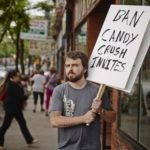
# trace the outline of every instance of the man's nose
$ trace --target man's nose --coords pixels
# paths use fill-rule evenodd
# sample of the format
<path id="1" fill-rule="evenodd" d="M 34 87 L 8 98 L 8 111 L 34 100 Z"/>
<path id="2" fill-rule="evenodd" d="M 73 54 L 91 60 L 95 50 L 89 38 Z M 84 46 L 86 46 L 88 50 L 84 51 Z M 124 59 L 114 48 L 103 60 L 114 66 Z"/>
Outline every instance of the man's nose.
<path id="1" fill-rule="evenodd" d="M 71 65 L 70 64 L 69 70 L 73 70 L 73 66 Z"/>
<path id="2" fill-rule="evenodd" d="M 71 65 L 68 70 L 69 72 L 73 72 L 73 67 Z"/>

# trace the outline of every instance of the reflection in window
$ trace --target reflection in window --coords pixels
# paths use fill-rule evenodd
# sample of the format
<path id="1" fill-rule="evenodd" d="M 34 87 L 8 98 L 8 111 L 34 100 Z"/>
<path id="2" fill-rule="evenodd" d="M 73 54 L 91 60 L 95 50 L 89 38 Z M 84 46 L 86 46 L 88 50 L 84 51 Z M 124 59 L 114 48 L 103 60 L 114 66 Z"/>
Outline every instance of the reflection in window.
<path id="1" fill-rule="evenodd" d="M 87 23 L 85 23 L 80 27 L 78 28 L 80 29 L 77 29 L 75 37 L 75 46 L 76 50 L 80 50 L 86 53 L 87 53 Z"/>
<path id="2" fill-rule="evenodd" d="M 141 115 L 140 118 L 140 143 L 141 143 L 150 149 L 150 133 L 147 131 L 150 131 L 150 48 L 148 53 L 149 54 L 147 54 L 143 65 L 142 72 L 142 80 L 141 80 L 143 96 L 141 104 L 142 107 L 143 105 L 145 109 L 143 113 L 145 114 L 143 115 Z"/>
<path id="3" fill-rule="evenodd" d="M 150 129 L 150 64 L 150 47 L 147 53 L 147 54 L 140 71 L 139 75 L 136 80 L 131 93 L 129 94 L 122 92 L 120 94 L 120 100 L 119 98 L 120 104 L 120 129 L 132 138 L 145 147 L 149 149 L 150 149 L 150 141 L 149 143 L 150 135 L 149 133 Z"/>
<path id="4" fill-rule="evenodd" d="M 138 98 L 139 94 L 138 96 L 139 87 L 138 82 L 133 86 L 132 91 L 130 94 L 123 92 L 122 91 L 120 96 L 121 108 L 121 121 L 120 119 L 121 124 L 120 128 L 126 133 L 132 137 L 132 138 L 136 139 L 137 137 L 137 121 L 138 117 L 137 119 L 138 107 Z"/>

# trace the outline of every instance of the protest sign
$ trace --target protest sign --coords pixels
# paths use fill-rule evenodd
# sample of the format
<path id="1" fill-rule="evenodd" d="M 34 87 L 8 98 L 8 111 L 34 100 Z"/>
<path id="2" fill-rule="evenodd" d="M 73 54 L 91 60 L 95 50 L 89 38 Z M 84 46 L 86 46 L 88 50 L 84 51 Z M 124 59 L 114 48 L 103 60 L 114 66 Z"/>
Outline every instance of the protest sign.
<path id="1" fill-rule="evenodd" d="M 88 80 L 98 83 L 102 84 L 129 92 L 130 92 L 143 61 L 148 49 L 150 45 L 150 24 L 149 26 L 150 20 L 150 6 L 139 6 L 117 5 L 111 5 L 101 30 L 98 37 L 89 61 L 89 65 Z"/>

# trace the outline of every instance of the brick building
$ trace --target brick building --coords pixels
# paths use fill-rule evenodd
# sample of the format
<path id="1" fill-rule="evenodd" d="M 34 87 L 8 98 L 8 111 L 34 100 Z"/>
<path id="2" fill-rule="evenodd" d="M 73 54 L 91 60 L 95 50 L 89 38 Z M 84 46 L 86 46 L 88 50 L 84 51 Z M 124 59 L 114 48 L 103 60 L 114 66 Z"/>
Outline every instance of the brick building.
<path id="1" fill-rule="evenodd" d="M 101 138 L 102 146 L 102 150 L 146 150 L 150 149 L 150 135 L 148 132 L 150 129 L 149 122 L 150 124 L 150 69 L 149 65 L 150 59 L 150 47 L 145 58 L 142 66 L 138 75 L 132 91 L 130 94 L 110 88 L 108 88 L 110 95 L 112 101 L 113 107 L 117 113 L 117 119 L 114 124 L 109 124 L 101 120 L 102 126 Z M 63 12 L 63 17 L 65 13 L 66 21 L 66 29 L 64 35 L 62 36 L 65 41 L 65 46 L 63 52 L 73 50 L 82 50 L 90 56 L 100 31 L 109 8 L 111 4 L 137 5 L 150 5 L 150 0 L 108 0 L 66 0 L 65 9 Z M 59 33 L 55 37 L 56 40 Z M 60 49 L 57 53 L 61 53 Z"/>

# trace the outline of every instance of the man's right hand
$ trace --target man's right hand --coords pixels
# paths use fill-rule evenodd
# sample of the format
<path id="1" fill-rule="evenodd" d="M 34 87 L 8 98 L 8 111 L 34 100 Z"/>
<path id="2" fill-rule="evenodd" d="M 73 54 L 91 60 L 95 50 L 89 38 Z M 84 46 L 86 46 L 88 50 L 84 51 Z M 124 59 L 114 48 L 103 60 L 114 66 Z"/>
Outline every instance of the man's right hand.
<path id="1" fill-rule="evenodd" d="M 89 124 L 94 121 L 94 120 L 96 116 L 96 114 L 91 111 L 93 110 L 88 111 L 86 114 L 83 115 L 83 122 L 85 122 L 85 124 Z"/>

